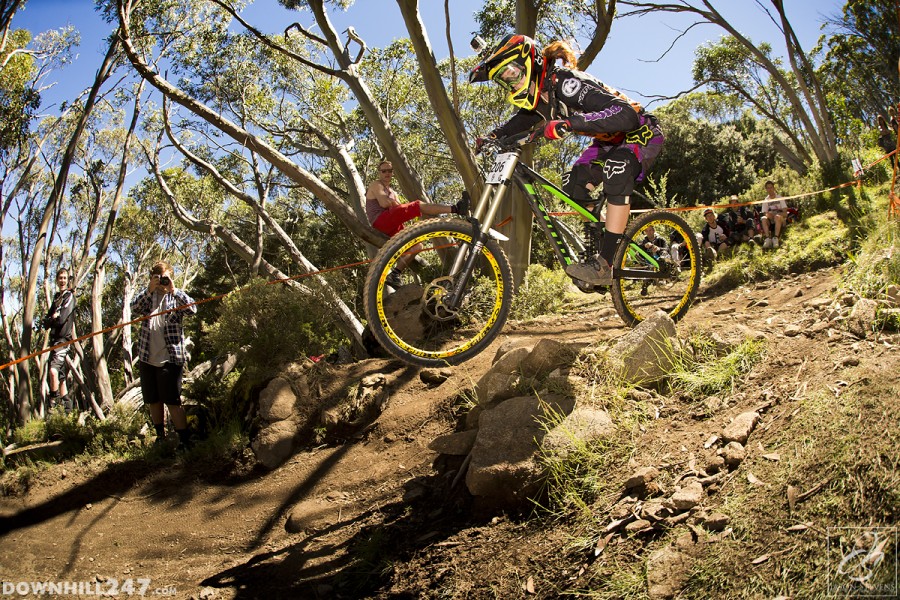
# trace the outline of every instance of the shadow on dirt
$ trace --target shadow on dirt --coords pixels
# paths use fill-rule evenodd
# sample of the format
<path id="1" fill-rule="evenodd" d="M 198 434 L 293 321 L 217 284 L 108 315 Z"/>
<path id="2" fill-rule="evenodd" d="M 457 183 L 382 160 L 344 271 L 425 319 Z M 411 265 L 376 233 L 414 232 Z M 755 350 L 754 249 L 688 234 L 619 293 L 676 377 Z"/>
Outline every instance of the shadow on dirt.
<path id="1" fill-rule="evenodd" d="M 59 495 L 52 497 L 44 502 L 11 515 L 0 517 L 0 534 L 5 534 L 19 529 L 26 528 L 69 512 L 82 509 L 87 505 L 125 494 L 140 480 L 153 472 L 149 464 L 141 459 L 116 464 L 86 481 Z"/>
<path id="2" fill-rule="evenodd" d="M 232 588 L 236 600 L 256 598 L 294 598 L 371 597 L 389 591 L 384 588 L 390 583 L 395 564 L 403 562 L 419 551 L 443 541 L 463 530 L 473 526 L 472 499 L 462 484 L 451 490 L 450 485 L 453 471 L 440 475 L 416 478 L 406 483 L 403 499 L 381 506 L 377 506 L 309 533 L 296 542 L 276 550 L 259 553 L 243 563 L 232 567 L 202 581 L 200 585 L 216 588 Z M 407 597 L 401 594 L 390 594 L 391 599 Z"/>

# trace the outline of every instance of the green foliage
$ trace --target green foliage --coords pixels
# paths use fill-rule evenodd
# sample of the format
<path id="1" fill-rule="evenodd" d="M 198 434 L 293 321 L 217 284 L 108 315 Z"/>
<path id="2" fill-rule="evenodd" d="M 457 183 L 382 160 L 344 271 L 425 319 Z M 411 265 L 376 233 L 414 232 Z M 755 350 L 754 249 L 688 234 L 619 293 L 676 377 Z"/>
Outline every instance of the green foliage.
<path id="1" fill-rule="evenodd" d="M 121 456 L 131 451 L 142 427 L 146 422 L 146 415 L 141 411 L 133 411 L 117 403 L 103 422 L 91 416 L 80 423 L 77 413 L 66 415 L 61 408 L 55 408 L 48 415 L 46 420 L 34 419 L 13 431 L 13 440 L 21 446 L 46 442 L 52 440 L 61 440 L 62 444 L 55 456 L 61 459 L 85 453 L 94 455 L 109 453 Z"/>
<path id="2" fill-rule="evenodd" d="M 660 208 L 667 208 L 674 207 L 679 205 L 679 199 L 677 194 L 669 195 L 668 189 L 669 187 L 669 178 L 670 172 L 667 171 L 656 177 L 652 174 L 648 176 L 644 190 L 645 195 L 648 197 L 653 205 Z"/>
<path id="3" fill-rule="evenodd" d="M 864 228 L 868 233 L 867 237 L 862 241 L 848 268 L 844 282 L 845 287 L 862 297 L 877 299 L 883 299 L 888 285 L 900 285 L 900 226 L 897 221 L 886 220 L 884 211 L 875 211 L 866 218 Z"/>
<path id="4" fill-rule="evenodd" d="M 748 373 L 754 365 L 764 357 L 764 344 L 759 341 L 748 339 L 723 354 L 718 343 L 705 332 L 695 332 L 688 342 L 691 353 L 684 352 L 676 356 L 676 364 L 669 378 L 671 389 L 685 393 L 687 396 L 700 399 L 704 396 L 728 392 L 736 381 Z"/>
<path id="5" fill-rule="evenodd" d="M 31 34 L 26 30 L 19 29 L 12 32 L 6 40 L 6 48 L 0 55 L 0 64 L 10 59 L 0 72 L 0 121 L 3 125 L 0 130 L 0 158 L 23 140 L 28 131 L 33 114 L 39 107 L 41 102 L 40 93 L 29 84 L 36 71 L 35 61 L 29 53 L 20 53 L 10 58 L 10 54 L 28 45 L 31 40 Z"/>
<path id="6" fill-rule="evenodd" d="M 216 469 L 213 465 L 218 461 L 220 468 L 222 461 L 237 458 L 243 450 L 249 446 L 249 437 L 245 428 L 239 419 L 235 419 L 221 423 L 213 429 L 208 437 L 197 444 L 190 452 L 191 462 L 206 462 L 211 463 L 210 470 Z"/>
<path id="7" fill-rule="evenodd" d="M 562 424 L 566 416 L 559 413 L 546 404 L 541 403 L 546 417 L 541 427 L 548 432 L 555 429 L 565 437 L 565 450 L 561 452 L 541 448 L 540 460 L 546 472 L 544 492 L 547 505 L 540 507 L 550 514 L 560 518 L 574 514 L 590 521 L 592 517 L 592 506 L 598 499 L 613 494 L 617 485 L 615 478 L 610 477 L 610 472 L 625 465 L 633 447 L 618 435 L 604 436 L 592 441 L 586 441 Z"/>
<path id="8" fill-rule="evenodd" d="M 724 123 L 716 123 L 693 116 L 700 100 L 707 96 L 691 95 L 655 111 L 666 134 L 665 146 L 652 170 L 655 177 L 665 177 L 665 192 L 673 198 L 679 198 L 684 205 L 712 204 L 733 194 L 741 194 L 760 179 L 760 174 L 770 172 L 778 162 L 772 142 L 774 134 L 772 129 L 746 116 Z M 648 194 L 655 197 L 659 192 L 651 189 Z"/>
<path id="9" fill-rule="evenodd" d="M 47 423 L 40 419 L 34 419 L 27 422 L 13 431 L 12 438 L 13 442 L 20 446 L 23 446 L 43 442 L 47 440 Z"/>
<path id="10" fill-rule="evenodd" d="M 528 267 L 524 282 L 517 291 L 511 310 L 510 318 L 519 320 L 523 320 L 546 314 L 555 314 L 561 312 L 566 303 L 566 291 L 570 284 L 570 279 L 560 269 L 550 269 L 538 264 L 533 264 Z"/>
<path id="11" fill-rule="evenodd" d="M 790 225 L 784 230 L 780 247 L 774 251 L 765 250 L 754 244 L 743 244 L 736 247 L 728 257 L 716 263 L 711 274 L 704 277 L 707 292 L 732 288 L 748 282 L 775 278 L 788 273 L 798 273 L 842 263 L 850 252 L 851 244 L 848 227 L 839 220 L 833 211 L 805 217 L 798 223 Z"/>
<path id="12" fill-rule="evenodd" d="M 333 321 L 333 313 L 325 300 L 315 292 L 305 293 L 280 284 L 269 284 L 259 278 L 246 287 L 224 299 L 221 306 L 218 320 L 208 328 L 209 344 L 225 352 L 238 352 L 243 355 L 243 363 L 254 375 L 268 373 L 284 364 L 304 356 L 317 355 L 332 352 L 342 339 Z M 313 280 L 304 280 L 311 286 L 316 285 Z"/>
<path id="13" fill-rule="evenodd" d="M 185 386 L 184 393 L 185 397 L 190 399 L 197 403 L 206 430 L 213 432 L 219 432 L 228 428 L 231 423 L 240 422 L 246 412 L 246 405 L 250 395 L 241 394 L 241 389 L 238 385 L 241 375 L 239 371 L 233 370 L 224 377 L 206 376 L 189 383 Z"/>
<path id="14" fill-rule="evenodd" d="M 896 91 L 900 84 L 898 80 L 897 59 L 900 54 L 900 24 L 894 4 L 889 2 L 873 2 L 869 0 L 849 0 L 844 4 L 841 15 L 831 17 L 828 22 L 830 33 L 825 44 L 826 53 L 820 71 L 820 78 L 828 94 L 830 106 L 834 106 L 831 113 L 847 124 L 853 120 L 873 126 L 877 114 L 885 114 L 887 106 L 896 103 Z"/>

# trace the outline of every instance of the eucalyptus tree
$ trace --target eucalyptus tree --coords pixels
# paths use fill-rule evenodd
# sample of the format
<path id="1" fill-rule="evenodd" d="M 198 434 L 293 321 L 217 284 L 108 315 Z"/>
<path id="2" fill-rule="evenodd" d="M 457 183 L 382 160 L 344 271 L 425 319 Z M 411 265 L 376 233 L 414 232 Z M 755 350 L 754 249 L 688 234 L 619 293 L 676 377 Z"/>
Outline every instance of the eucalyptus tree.
<path id="1" fill-rule="evenodd" d="M 677 99 L 654 112 L 666 123 L 666 152 L 662 153 L 654 167 L 654 174 L 666 174 L 667 180 L 666 190 L 670 197 L 679 197 L 680 203 L 689 205 L 714 204 L 733 194 L 741 194 L 758 180 L 758 174 L 772 172 L 776 165 L 777 154 L 770 142 L 774 132 L 768 122 L 756 119 L 749 111 L 724 121 L 695 116 L 694 110 L 698 105 L 704 108 L 712 94 L 693 94 Z"/>
<path id="2" fill-rule="evenodd" d="M 196 43 L 212 35 L 223 41 L 229 40 L 227 13 L 215 2 L 189 2 L 181 0 L 167 4 L 164 9 L 144 3 L 139 4 L 130 0 L 117 0 L 119 21 L 122 25 L 122 42 L 129 59 L 138 73 L 174 103 L 181 105 L 226 135 L 256 152 L 264 159 L 272 164 L 295 184 L 305 189 L 338 217 L 353 234 L 366 242 L 379 246 L 384 243 L 385 237 L 360 220 L 350 205 L 333 189 L 328 186 L 313 172 L 303 167 L 272 145 L 267 134 L 244 128 L 167 79 L 149 66 L 148 55 L 155 46 L 171 44 L 178 49 L 176 53 L 181 56 L 191 54 Z M 166 24 L 158 29 L 159 35 L 151 35 L 143 25 L 143 20 L 166 20 Z M 270 36 L 258 36 L 252 32 L 255 37 L 268 46 L 275 43 Z M 350 55 L 353 48 L 344 44 L 345 54 Z M 358 54 L 350 59 L 352 66 Z M 137 30 L 131 21 L 138 21 Z"/>
<path id="3" fill-rule="evenodd" d="M 837 138 L 829 110 L 828 102 L 811 57 L 803 48 L 787 16 L 783 0 L 769 0 L 770 10 L 762 1 L 758 2 L 782 36 L 788 65 L 784 66 L 772 56 L 771 47 L 764 44 L 756 44 L 746 36 L 714 6 L 712 0 L 684 0 L 678 3 L 646 2 L 642 0 L 620 0 L 620 4 L 632 8 L 622 16 L 639 16 L 654 12 L 692 15 L 698 23 L 711 23 L 724 30 L 727 36 L 717 44 L 709 45 L 701 53 L 694 75 L 697 86 L 709 83 L 745 98 L 747 104 L 772 121 L 778 130 L 787 137 L 791 144 L 790 149 L 796 156 L 784 151 L 785 158 L 801 169 L 808 167 L 813 156 L 824 166 L 834 165 L 838 158 Z M 777 94 L 782 97 L 792 117 L 796 119 L 796 125 L 782 119 L 776 119 L 777 113 L 764 111 L 761 103 L 755 103 L 744 95 L 749 91 L 740 77 L 756 76 L 758 80 L 753 84 L 759 91 L 768 90 L 773 97 Z"/>
<path id="4" fill-rule="evenodd" d="M 781 135 L 773 136 L 772 143 L 787 164 L 799 172 L 804 172 L 813 161 L 813 156 L 807 148 L 807 138 L 803 134 L 801 119 L 778 84 L 770 75 L 765 65 L 748 48 L 733 37 L 724 37 L 717 42 L 705 44 L 696 50 L 693 68 L 693 79 L 699 85 L 704 85 L 723 98 L 736 97 L 745 105 L 751 106 L 755 112 L 772 123 Z M 762 42 L 757 49 L 771 65 L 780 69 L 785 80 L 794 81 L 793 74 L 783 70 L 781 60 L 772 56 L 772 46 Z"/>
<path id="5" fill-rule="evenodd" d="M 331 105 L 318 94 L 324 87 L 306 72 L 298 72 L 295 64 L 285 63 L 283 53 L 259 43 L 255 36 L 235 34 L 215 25 L 207 27 L 208 19 L 198 18 L 198 12 L 186 9 L 179 17 L 183 26 L 192 28 L 189 47 L 175 43 L 178 53 L 172 63 L 182 76 L 183 95 L 173 94 L 163 81 L 156 81 L 167 99 L 181 100 L 190 111 L 172 127 L 167 101 L 162 114 L 163 129 L 171 145 L 226 192 L 226 201 L 236 201 L 250 208 L 258 221 L 254 236 L 248 239 L 222 219 L 198 215 L 192 204 L 196 197 L 178 195 L 158 161 L 161 146 L 152 151 L 153 169 L 175 214 L 187 228 L 211 233 L 244 259 L 270 276 L 288 279 L 283 268 L 263 260 L 263 243 L 271 233 L 276 243 L 286 250 L 288 261 L 303 273 L 310 274 L 319 271 L 272 216 L 270 203 L 284 201 L 284 189 L 299 182 L 322 199 L 322 189 L 334 202 L 324 201 L 329 208 L 337 207 L 359 232 L 368 227 L 361 222 L 364 190 L 360 179 L 352 187 L 356 211 L 312 171 L 320 168 L 323 157 L 336 156 L 347 174 L 354 170 L 346 149 L 328 132 L 329 110 L 340 110 L 339 94 Z M 324 277 L 316 276 L 303 285 L 289 283 L 308 294 L 312 285 L 326 298 L 343 325 L 344 332 L 362 352 L 362 324 Z M 221 138 L 223 119 L 209 120 L 210 114 L 228 115 L 227 137 Z M 315 119 L 312 112 L 324 113 L 324 119 Z M 298 104 L 293 94 L 299 92 L 303 102 Z M 371 231 L 371 240 L 382 240 Z M 211 3 L 207 10 L 221 10 Z M 307 169 L 294 160 L 307 162 Z"/>
<path id="6" fill-rule="evenodd" d="M 380 144 L 387 159 L 392 161 L 399 186 L 409 198 L 428 199 L 419 179 L 406 158 L 398 140 L 379 106 L 373 99 L 367 83 L 358 73 L 358 66 L 366 50 L 366 43 L 351 26 L 347 31 L 348 41 L 342 42 L 327 13 L 327 6 L 346 8 L 349 2 L 336 0 L 278 0 L 286 8 L 310 12 L 321 34 L 317 34 L 299 22 L 294 23 L 284 32 L 293 31 L 302 36 L 323 54 L 327 51 L 330 56 L 326 60 L 335 64 L 335 68 L 324 63 L 311 61 L 293 53 L 285 46 L 277 44 L 244 21 L 225 0 L 212 0 L 226 8 L 252 33 L 260 40 L 320 74 L 339 79 L 349 88 Z"/>
<path id="7" fill-rule="evenodd" d="M 148 3 L 139 4 L 141 9 L 151 11 L 135 15 L 136 3 L 128 0 L 119 0 L 117 4 L 119 20 L 122 26 L 122 43 L 128 58 L 138 73 L 172 102 L 180 105 L 222 133 L 248 148 L 273 165 L 295 184 L 305 189 L 339 217 L 352 233 L 364 241 L 377 245 L 382 244 L 385 238 L 359 219 L 351 206 L 313 172 L 301 166 L 271 143 L 268 132 L 243 127 L 180 87 L 172 83 L 149 65 L 148 56 L 156 46 L 173 45 L 179 58 L 197 54 L 197 44 L 212 37 L 225 44 L 232 40 L 227 29 L 228 20 L 220 7 L 211 3 L 183 2 L 172 3 L 154 13 Z M 160 24 L 160 38 L 150 34 L 144 26 L 143 19 L 154 20 Z M 140 21 L 135 32 L 133 17 Z"/>
<path id="8" fill-rule="evenodd" d="M 319 270 L 305 255 L 267 208 L 270 194 L 276 187 L 278 173 L 269 163 L 264 166 L 255 152 L 249 151 L 243 166 L 250 174 L 248 182 L 236 181 L 210 161 L 205 160 L 180 141 L 165 117 L 166 134 L 172 145 L 194 165 L 208 175 L 232 197 L 243 203 L 252 210 L 258 220 L 255 234 L 254 251 L 250 262 L 254 273 L 262 266 L 264 231 L 260 225 L 265 223 L 265 230 L 272 233 L 281 247 L 286 251 L 292 263 L 304 273 L 311 274 Z M 318 293 L 337 314 L 346 335 L 357 342 L 362 351 L 362 327 L 357 318 L 324 276 L 316 274 L 312 279 L 318 289 L 314 291 L 310 289 L 311 284 L 299 285 L 292 279 L 285 278 L 281 272 L 267 266 L 266 273 L 281 278 L 304 293 Z M 238 237 L 233 231 L 228 231 L 220 223 L 215 229 L 216 235 L 232 240 Z M 166 194 L 173 206 L 183 203 L 175 194 Z M 176 208 L 176 215 L 187 215 L 183 205 Z M 240 155 L 232 154 L 235 163 L 245 158 Z M 159 174 L 162 186 L 164 180 L 156 167 L 154 172 Z M 183 223 L 188 224 L 191 220 L 184 218 Z"/>
<path id="9" fill-rule="evenodd" d="M 122 86 L 118 99 L 118 104 L 131 104 L 131 114 L 125 127 L 123 122 L 126 117 L 121 109 L 112 111 L 114 122 L 93 132 L 91 148 L 93 152 L 85 152 L 92 164 L 84 170 L 86 183 L 92 192 L 93 199 L 92 214 L 96 216 L 96 220 L 105 220 L 102 230 L 95 236 L 88 236 L 86 241 L 93 249 L 90 303 L 92 331 L 98 332 L 104 329 L 104 295 L 110 244 L 115 232 L 119 212 L 125 193 L 126 176 L 132 162 L 133 146 L 141 113 L 144 82 L 141 80 L 130 90 Z M 113 406 L 114 395 L 110 379 L 104 335 L 98 334 L 91 337 L 93 379 L 102 406 Z M 101 419 L 103 411 L 97 411 Z M 93 226 L 85 231 L 93 231 Z"/>
<path id="10" fill-rule="evenodd" d="M 832 103 L 840 108 L 842 113 L 873 126 L 878 114 L 885 114 L 888 106 L 896 106 L 899 96 L 898 59 L 900 59 L 900 20 L 895 3 L 866 0 L 847 0 L 839 15 L 832 15 L 825 21 L 829 34 L 823 44 L 826 54 L 820 70 Z"/>
<path id="11" fill-rule="evenodd" d="M 78 145 L 91 113 L 101 93 L 101 89 L 115 68 L 118 43 L 113 35 L 80 113 L 75 121 L 73 130 L 61 158 L 59 171 L 55 173 L 54 184 L 43 206 L 35 243 L 30 258 L 26 276 L 27 280 L 23 296 L 22 323 L 22 346 L 19 356 L 26 357 L 31 343 L 32 327 L 35 305 L 35 291 L 41 263 L 47 241 L 47 232 L 52 219 L 64 194 L 70 167 L 75 157 Z M 25 421 L 31 417 L 33 410 L 28 361 L 22 361 L 17 366 L 20 374 L 18 383 L 17 400 L 20 420 Z"/>

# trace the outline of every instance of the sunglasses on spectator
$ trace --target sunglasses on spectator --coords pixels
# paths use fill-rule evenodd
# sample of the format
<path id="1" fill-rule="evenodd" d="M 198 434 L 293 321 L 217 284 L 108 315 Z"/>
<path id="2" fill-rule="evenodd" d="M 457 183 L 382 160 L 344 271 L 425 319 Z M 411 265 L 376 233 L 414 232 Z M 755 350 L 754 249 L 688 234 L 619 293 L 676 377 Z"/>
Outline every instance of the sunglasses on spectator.
<path id="1" fill-rule="evenodd" d="M 391 168 L 387 169 L 381 169 L 380 172 L 383 173 L 392 173 L 393 171 L 393 169 Z"/>

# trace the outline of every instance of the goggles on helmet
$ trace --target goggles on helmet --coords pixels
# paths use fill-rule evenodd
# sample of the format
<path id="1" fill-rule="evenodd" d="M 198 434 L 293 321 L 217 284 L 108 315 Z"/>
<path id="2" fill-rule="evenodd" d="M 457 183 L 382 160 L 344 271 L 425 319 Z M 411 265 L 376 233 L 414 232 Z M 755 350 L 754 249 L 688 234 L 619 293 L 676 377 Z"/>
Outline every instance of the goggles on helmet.
<path id="1" fill-rule="evenodd" d="M 473 71 L 470 75 L 470 82 L 492 80 L 508 91 L 506 101 L 517 107 L 532 110 L 536 107 L 539 95 L 542 76 L 542 65 L 532 39 L 526 36 L 515 35 L 504 38 Z"/>

